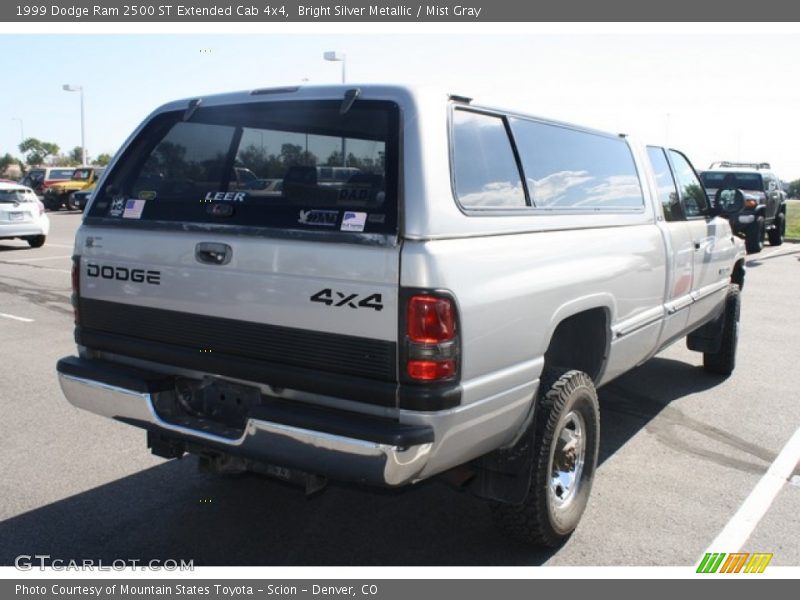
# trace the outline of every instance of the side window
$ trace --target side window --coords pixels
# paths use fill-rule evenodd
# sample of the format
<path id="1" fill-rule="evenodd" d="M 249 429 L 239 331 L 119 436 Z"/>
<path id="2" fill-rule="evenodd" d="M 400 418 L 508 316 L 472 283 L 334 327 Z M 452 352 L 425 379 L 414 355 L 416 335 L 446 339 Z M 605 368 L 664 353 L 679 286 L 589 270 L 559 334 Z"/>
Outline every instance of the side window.
<path id="1" fill-rule="evenodd" d="M 644 204 L 642 190 L 632 154 L 626 141 L 618 137 L 607 136 L 556 125 L 514 118 L 510 120 L 532 202 L 534 206 L 541 208 L 594 211 L 611 210 L 641 210 Z"/>
<path id="2" fill-rule="evenodd" d="M 690 218 L 703 216 L 708 213 L 708 203 L 704 189 L 694 170 L 688 160 L 680 153 L 674 150 L 669 150 L 670 156 L 674 169 L 675 178 L 679 188 L 680 194 L 680 198 L 686 217 Z"/>
<path id="3" fill-rule="evenodd" d="M 676 187 L 663 149 L 656 147 L 648 147 L 647 152 L 656 180 L 658 197 L 663 209 L 665 220 L 669 222 L 676 221 L 685 220 L 682 212 Z"/>
<path id="4" fill-rule="evenodd" d="M 504 120 L 500 117 L 462 110 L 455 110 L 453 116 L 453 145 L 455 190 L 460 203 L 466 208 L 517 208 L 526 206 L 526 199 L 519 172 L 505 125 Z"/>

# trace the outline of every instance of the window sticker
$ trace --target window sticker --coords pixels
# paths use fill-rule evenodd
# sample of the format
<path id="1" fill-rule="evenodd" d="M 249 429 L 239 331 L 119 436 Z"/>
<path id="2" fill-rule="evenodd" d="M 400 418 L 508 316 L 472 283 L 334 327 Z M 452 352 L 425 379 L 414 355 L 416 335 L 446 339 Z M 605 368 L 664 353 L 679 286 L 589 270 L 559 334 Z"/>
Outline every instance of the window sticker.
<path id="1" fill-rule="evenodd" d="M 110 208 L 108 213 L 110 217 L 121 217 L 125 208 L 125 198 L 122 196 L 117 196 L 112 199 Z"/>
<path id="2" fill-rule="evenodd" d="M 323 210 L 301 210 L 299 213 L 298 223 L 304 225 L 326 227 L 335 227 L 337 223 L 339 215 L 339 211 Z"/>
<path id="3" fill-rule="evenodd" d="M 365 225 L 367 218 L 367 213 L 363 212 L 354 212 L 346 211 L 344 215 L 341 226 L 341 231 L 362 232 L 364 231 Z"/>
<path id="4" fill-rule="evenodd" d="M 245 202 L 248 196 L 247 192 L 217 192 L 211 191 L 206 194 L 204 198 L 204 202 Z"/>
<path id="5" fill-rule="evenodd" d="M 153 191 L 140 191 L 138 194 L 138 198 L 142 200 L 152 200 L 156 198 L 157 196 L 157 192 Z"/>
<path id="6" fill-rule="evenodd" d="M 147 200 L 137 199 L 127 199 L 122 217 L 128 219 L 140 219 Z"/>

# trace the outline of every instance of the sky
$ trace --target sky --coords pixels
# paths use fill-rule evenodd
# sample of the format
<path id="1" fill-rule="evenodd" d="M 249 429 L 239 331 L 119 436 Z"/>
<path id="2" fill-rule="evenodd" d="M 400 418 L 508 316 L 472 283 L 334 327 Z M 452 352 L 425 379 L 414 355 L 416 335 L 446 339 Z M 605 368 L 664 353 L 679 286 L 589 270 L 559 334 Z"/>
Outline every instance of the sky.
<path id="1" fill-rule="evenodd" d="M 347 83 L 400 83 L 444 85 L 451 92 L 473 97 L 475 101 L 618 133 L 629 133 L 648 143 L 668 144 L 685 152 L 699 170 L 715 160 L 769 161 L 778 176 L 787 181 L 800 179 L 800 87 L 795 82 L 800 53 L 800 28 L 742 34 L 741 26 L 732 32 L 602 33 L 559 27 L 555 35 L 538 26 L 529 33 L 517 26 L 510 34 L 463 32 L 451 28 L 372 33 L 253 33 L 151 34 L 143 33 L 97 34 L 0 33 L 4 82 L 19 82 L 0 96 L 0 154 L 15 154 L 22 135 L 57 143 L 64 152 L 80 145 L 80 94 L 62 91 L 62 84 L 80 85 L 84 88 L 86 144 L 90 156 L 115 152 L 142 119 L 163 102 L 180 98 L 279 85 L 339 83 L 341 64 L 323 61 L 323 51 L 334 50 L 347 54 Z"/>

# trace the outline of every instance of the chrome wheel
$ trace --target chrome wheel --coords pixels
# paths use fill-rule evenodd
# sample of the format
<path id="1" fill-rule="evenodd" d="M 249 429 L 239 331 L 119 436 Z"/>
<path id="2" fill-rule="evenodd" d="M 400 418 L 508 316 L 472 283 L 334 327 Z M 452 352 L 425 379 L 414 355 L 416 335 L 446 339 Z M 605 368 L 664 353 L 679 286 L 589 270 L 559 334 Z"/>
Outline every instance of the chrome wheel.
<path id="1" fill-rule="evenodd" d="M 586 450 L 586 428 L 584 419 L 579 412 L 571 411 L 562 418 L 559 424 L 559 428 L 553 442 L 550 461 L 550 478 L 548 492 L 550 511 L 555 512 L 565 510 L 576 496 L 579 488 L 585 460 Z"/>

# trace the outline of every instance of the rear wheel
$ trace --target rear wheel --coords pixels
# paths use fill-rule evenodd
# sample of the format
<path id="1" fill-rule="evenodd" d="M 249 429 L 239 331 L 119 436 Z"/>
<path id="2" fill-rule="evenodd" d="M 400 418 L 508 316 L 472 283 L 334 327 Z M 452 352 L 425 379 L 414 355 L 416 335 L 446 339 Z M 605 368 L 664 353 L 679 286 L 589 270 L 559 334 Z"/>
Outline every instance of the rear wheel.
<path id="1" fill-rule="evenodd" d="M 736 352 L 738 341 L 738 335 L 740 312 L 740 289 L 738 285 L 732 283 L 728 289 L 725 303 L 722 341 L 718 352 L 712 353 L 707 352 L 703 354 L 703 367 L 708 372 L 720 375 L 730 375 L 735 367 Z"/>
<path id="2" fill-rule="evenodd" d="M 579 371 L 569 371 L 557 377 L 553 373 L 543 377 L 534 425 L 533 470 L 530 487 L 521 505 L 496 503 L 492 505 L 494 519 L 497 526 L 505 535 L 523 543 L 554 547 L 563 544 L 576 528 L 587 504 L 596 466 L 599 446 L 599 409 L 596 391 L 589 375 Z"/>
<path id="3" fill-rule="evenodd" d="M 759 216 L 749 227 L 746 234 L 746 250 L 748 254 L 758 253 L 762 250 L 765 231 L 765 224 L 763 216 Z"/>
<path id="4" fill-rule="evenodd" d="M 58 206 L 55 201 L 53 197 L 46 194 L 43 199 L 43 203 L 46 209 L 51 211 L 53 210 L 57 210 Z"/>
<path id="5" fill-rule="evenodd" d="M 46 239 L 46 235 L 36 235 L 38 236 L 33 236 L 26 238 L 26 240 L 31 248 L 38 248 L 44 245 Z"/>
<path id="6" fill-rule="evenodd" d="M 71 210 L 80 210 L 80 204 L 77 199 L 74 192 L 68 196 L 67 203 L 67 207 Z"/>
<path id="7" fill-rule="evenodd" d="M 783 239 L 785 234 L 785 215 L 782 213 L 778 213 L 775 218 L 774 227 L 768 231 L 769 242 L 771 246 L 779 246 L 783 243 Z"/>

